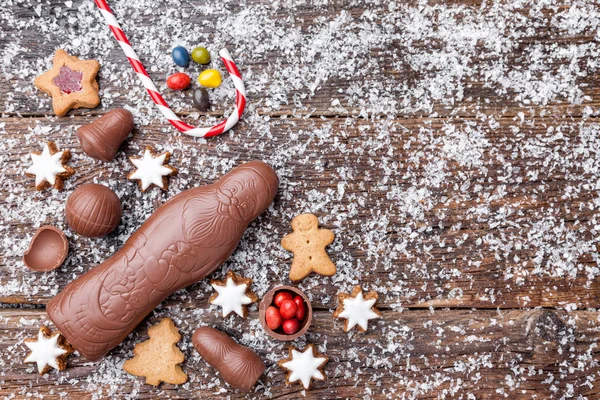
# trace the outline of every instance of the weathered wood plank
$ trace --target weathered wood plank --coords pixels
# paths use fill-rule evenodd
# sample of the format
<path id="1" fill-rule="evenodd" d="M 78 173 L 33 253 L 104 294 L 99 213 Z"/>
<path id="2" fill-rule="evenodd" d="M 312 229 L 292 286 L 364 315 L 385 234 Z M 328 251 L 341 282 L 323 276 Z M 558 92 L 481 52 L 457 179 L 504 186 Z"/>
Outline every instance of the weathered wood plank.
<path id="1" fill-rule="evenodd" d="M 215 52 L 225 44 L 229 46 L 246 79 L 251 112 L 274 115 L 441 115 L 473 116 L 482 113 L 506 115 L 549 113 L 579 116 L 600 106 L 600 90 L 596 84 L 599 70 L 594 60 L 600 56 L 600 46 L 595 39 L 598 25 L 592 4 L 582 4 L 571 12 L 572 2 L 564 1 L 517 6 L 511 1 L 490 4 L 478 1 L 434 2 L 426 6 L 416 1 L 402 3 L 390 8 L 387 3 L 342 1 L 314 4 L 275 3 L 266 1 L 222 2 L 218 8 L 205 1 L 164 1 L 156 13 L 148 12 L 145 2 L 113 1 L 112 5 L 137 51 L 163 91 L 166 76 L 175 70 L 169 55 L 172 46 L 180 42 L 191 47 L 202 42 Z M 32 87 L 34 76 L 48 68 L 53 50 L 62 46 L 78 55 L 100 59 L 102 66 L 100 77 L 103 109 L 127 105 L 156 116 L 155 110 L 93 4 L 87 1 L 73 1 L 70 8 L 61 0 L 51 0 L 38 9 L 27 1 L 15 3 L 0 12 L 0 46 L 10 57 L 0 77 L 0 114 L 43 115 L 51 112 L 49 98 Z M 228 83 L 212 93 L 217 116 L 232 108 L 232 86 Z M 190 92 L 183 94 L 165 91 L 167 100 L 182 114 L 193 112 Z M 573 12 L 582 20 L 576 30 L 572 27 Z M 194 65 L 188 70 L 194 77 L 201 69 Z"/>
<path id="2" fill-rule="evenodd" d="M 469 394 L 477 398 L 559 398 L 567 395 L 594 398 L 599 395 L 597 383 L 600 375 L 597 364 L 600 323 L 597 312 L 581 311 L 567 313 L 546 310 L 510 311 L 461 310 L 441 311 L 414 310 L 402 312 L 384 311 L 384 317 L 365 334 L 345 334 L 329 312 L 318 311 L 305 341 L 319 345 L 331 359 L 326 369 L 328 381 L 316 383 L 305 397 L 314 399 L 363 398 L 468 398 Z M 88 363 L 77 356 L 71 357 L 68 370 L 62 373 L 51 372 L 47 377 L 39 377 L 32 366 L 21 363 L 26 353 L 22 340 L 35 334 L 38 326 L 47 319 L 43 310 L 5 309 L 0 311 L 0 359 L 3 365 L 0 375 L 0 395 L 29 393 L 51 399 L 58 398 L 66 393 L 84 398 L 119 398 L 131 393 L 133 397 L 142 399 L 168 395 L 172 398 L 195 398 L 225 395 L 231 398 L 243 398 L 242 394 L 226 388 L 220 393 L 221 384 L 214 371 L 203 362 L 190 343 L 191 335 L 198 325 L 209 325 L 223 329 L 240 341 L 256 350 L 267 365 L 267 371 L 261 380 L 262 384 L 249 398 L 297 398 L 301 395 L 297 386 L 285 387 L 283 371 L 275 364 L 286 352 L 285 344 L 268 339 L 258 324 L 256 311 L 250 313 L 249 320 L 232 319 L 225 322 L 213 311 L 209 311 L 196 304 L 194 308 L 184 308 L 174 305 L 162 308 L 138 327 L 135 333 L 105 359 L 97 363 Z M 183 366 L 190 379 L 189 383 L 178 387 L 163 385 L 159 390 L 143 384 L 141 380 L 125 373 L 121 368 L 122 362 L 130 356 L 134 344 L 147 338 L 146 328 L 166 316 L 174 318 L 184 337 L 179 345 L 187 356 Z"/>
<path id="3" fill-rule="evenodd" d="M 599 166 L 600 127 L 597 120 L 576 121 L 562 118 L 539 118 L 524 123 L 508 118 L 486 125 L 476 120 L 409 119 L 384 121 L 300 119 L 273 120 L 269 132 L 256 131 L 254 122 L 245 122 L 232 134 L 206 141 L 174 135 L 168 126 L 154 125 L 136 130 L 115 162 L 107 164 L 95 162 L 83 155 L 72 132 L 90 118 L 77 117 L 52 121 L 44 119 L 0 119 L 6 168 L 2 173 L 5 253 L 0 271 L 0 301 L 43 303 L 73 278 L 110 256 L 159 204 L 180 191 L 213 180 L 243 160 L 263 159 L 275 167 L 281 179 L 280 191 L 272 209 L 250 227 L 241 246 L 224 269 L 232 268 L 254 277 L 260 296 L 278 282 L 286 282 L 290 256 L 278 243 L 290 230 L 289 221 L 300 212 L 317 212 L 325 226 L 336 231 L 336 241 L 329 251 L 340 270 L 334 279 L 313 277 L 300 285 L 312 294 L 318 307 L 330 308 L 338 288 L 349 289 L 353 283 L 364 282 L 380 290 L 382 304 L 388 307 L 480 307 L 484 308 L 545 307 L 577 308 L 600 307 L 600 287 L 597 264 L 597 173 Z M 66 197 L 77 185 L 94 180 L 114 188 L 124 203 L 124 219 L 117 232 L 103 239 L 80 238 L 68 231 L 62 214 Z M 29 163 L 27 153 L 49 138 L 72 151 L 76 177 L 67 181 L 65 191 L 32 192 L 32 180 L 22 174 Z M 64 266 L 55 272 L 39 275 L 25 270 L 20 259 L 34 230 L 44 222 L 64 227 L 71 239 L 71 255 Z M 147 144 L 174 151 L 173 164 L 181 169 L 168 192 L 141 194 L 134 183 L 125 180 L 130 167 L 125 156 L 137 154 Z M 211 288 L 204 281 L 172 301 L 203 302 Z"/>

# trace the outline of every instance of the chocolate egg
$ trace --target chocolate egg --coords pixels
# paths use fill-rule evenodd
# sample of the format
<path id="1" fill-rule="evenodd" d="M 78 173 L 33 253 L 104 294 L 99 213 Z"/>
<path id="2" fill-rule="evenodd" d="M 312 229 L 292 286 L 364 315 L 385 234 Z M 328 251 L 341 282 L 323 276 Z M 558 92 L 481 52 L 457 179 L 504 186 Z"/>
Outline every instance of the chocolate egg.
<path id="1" fill-rule="evenodd" d="M 72 230 L 83 236 L 92 237 L 97 237 L 104 236 L 113 231 L 118 225 L 120 221 L 122 212 L 120 200 L 116 194 L 112 190 L 105 186 L 97 184 L 85 184 L 74 191 L 69 197 L 66 203 L 65 213 L 67 221 Z"/>
<path id="2" fill-rule="evenodd" d="M 40 227 L 32 239 L 29 247 L 23 257 L 23 261 L 26 267 L 34 271 L 43 272 L 51 271 L 57 268 L 62 264 L 66 257 L 68 252 L 68 241 L 64 233 L 59 229 L 53 226 L 46 225 Z"/>

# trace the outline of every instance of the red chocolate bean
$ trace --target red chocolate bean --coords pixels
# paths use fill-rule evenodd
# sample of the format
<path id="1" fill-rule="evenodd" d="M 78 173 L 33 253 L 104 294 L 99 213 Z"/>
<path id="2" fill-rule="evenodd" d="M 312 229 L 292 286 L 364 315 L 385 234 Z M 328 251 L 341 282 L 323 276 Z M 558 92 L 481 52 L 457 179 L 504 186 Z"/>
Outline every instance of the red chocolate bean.
<path id="1" fill-rule="evenodd" d="M 132 113 L 125 109 L 119 108 L 110 111 L 100 118 L 90 124 L 80 127 L 76 133 L 83 150 L 88 156 L 102 161 L 109 162 L 113 160 L 120 146 L 134 128 L 134 121 Z"/>
<path id="2" fill-rule="evenodd" d="M 271 306 L 267 308 L 265 316 L 266 321 L 267 325 L 270 329 L 275 330 L 279 328 L 281 326 L 282 320 L 281 314 L 277 308 L 273 306 Z"/>
<path id="3" fill-rule="evenodd" d="M 282 327 L 283 331 L 287 334 L 290 335 L 296 333 L 299 329 L 299 321 L 295 318 L 291 318 L 293 319 L 288 319 L 284 320 Z"/>
<path id="4" fill-rule="evenodd" d="M 184 90 L 188 88 L 191 82 L 190 78 L 187 74 L 179 72 L 171 75 L 168 77 L 166 82 L 168 87 L 173 90 Z"/>
<path id="5" fill-rule="evenodd" d="M 275 296 L 274 300 L 274 304 L 279 308 L 284 300 L 292 300 L 293 297 L 291 293 L 286 291 L 282 292 L 280 292 Z"/>
<path id="6" fill-rule="evenodd" d="M 295 316 L 300 322 L 304 319 L 306 312 L 306 308 L 304 302 L 304 300 L 299 296 L 295 296 L 293 300 L 296 305 L 297 308 Z"/>
<path id="7" fill-rule="evenodd" d="M 220 375 L 228 384 L 234 388 L 246 391 L 250 390 L 254 386 L 265 369 L 265 365 L 257 354 L 249 348 L 237 343 L 230 337 L 224 333 L 209 327 L 199 327 L 192 336 L 192 342 L 195 348 L 205 360 L 209 364 L 219 371 Z"/>
<path id="8" fill-rule="evenodd" d="M 294 317 L 296 313 L 297 308 L 295 303 L 291 300 L 284 300 L 281 304 L 280 308 L 279 308 L 281 316 L 285 319 L 289 319 Z"/>
<path id="9" fill-rule="evenodd" d="M 134 232 L 121 249 L 105 262 L 73 281 L 48 303 L 47 310 L 49 317 L 78 352 L 91 361 L 98 360 L 120 343 L 161 301 L 174 292 L 204 278 L 220 266 L 236 248 L 248 224 L 267 209 L 277 191 L 278 179 L 272 168 L 258 160 L 236 167 L 214 184 L 187 190 L 174 197 L 158 208 L 138 230 Z"/>

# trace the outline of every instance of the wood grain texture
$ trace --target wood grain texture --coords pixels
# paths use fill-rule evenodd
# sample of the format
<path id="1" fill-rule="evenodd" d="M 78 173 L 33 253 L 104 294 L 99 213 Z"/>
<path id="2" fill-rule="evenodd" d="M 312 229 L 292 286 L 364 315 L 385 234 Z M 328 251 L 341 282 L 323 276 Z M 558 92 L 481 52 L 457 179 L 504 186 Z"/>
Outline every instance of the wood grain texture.
<path id="1" fill-rule="evenodd" d="M 76 176 L 69 180 L 64 191 L 31 192 L 35 200 L 57 208 L 58 212 L 46 216 L 43 222 L 65 226 L 62 201 L 77 185 L 95 180 L 114 186 L 121 198 L 125 214 L 135 212 L 139 194 L 135 184 L 125 179 L 130 169 L 125 156 L 136 155 L 145 145 L 183 147 L 194 145 L 200 152 L 242 161 L 257 158 L 273 158 L 282 183 L 282 190 L 267 221 L 262 219 L 250 229 L 242 248 L 263 247 L 273 260 L 266 276 L 271 281 L 281 280 L 281 273 L 274 266 L 290 264 L 291 254 L 281 249 L 278 241 L 291 230 L 289 222 L 297 212 L 293 204 L 310 201 L 311 190 L 335 193 L 346 165 L 363 166 L 361 179 L 346 183 L 345 190 L 350 194 L 340 200 L 334 195 L 332 204 L 314 204 L 314 211 L 337 236 L 333 246 L 343 253 L 332 256 L 345 273 L 354 274 L 358 282 L 363 279 L 360 271 L 350 272 L 355 265 L 369 265 L 368 281 L 388 289 L 391 275 L 395 277 L 403 295 L 388 290 L 379 297 L 385 307 L 465 307 L 496 308 L 573 306 L 583 308 L 600 306 L 600 284 L 593 277 L 596 260 L 588 251 L 594 244 L 597 190 L 584 190 L 593 174 L 581 170 L 581 166 L 593 161 L 595 150 L 568 153 L 569 149 L 588 146 L 583 131 L 598 124 L 594 119 L 585 124 L 567 119 L 540 119 L 516 132 L 514 119 L 497 120 L 499 127 L 485 131 L 485 146 L 478 149 L 478 165 L 469 166 L 463 159 L 439 149 L 452 140 L 452 129 L 468 129 L 473 120 L 412 119 L 385 121 L 386 129 L 396 132 L 389 139 L 389 147 L 374 150 L 368 155 L 340 151 L 331 155 L 317 168 L 319 153 L 328 140 L 315 141 L 309 132 L 329 131 L 341 136 L 350 150 L 364 139 L 364 132 L 378 127 L 369 121 L 358 121 L 350 125 L 342 120 L 301 119 L 273 121 L 270 134 L 276 137 L 289 137 L 298 131 L 297 139 L 288 139 L 284 146 L 302 145 L 308 164 L 292 155 L 278 157 L 284 145 L 251 134 L 242 140 L 224 137 L 202 143 L 183 136 L 165 137 L 163 125 L 136 131 L 113 165 L 94 162 L 82 153 L 73 132 L 86 118 L 76 117 L 54 121 L 55 132 L 44 137 L 72 150 Z M 51 275 L 48 284 L 31 294 L 26 288 L 1 296 L 3 302 L 45 303 L 73 278 L 66 270 L 78 275 L 112 254 L 138 225 L 124 220 L 117 232 L 102 240 L 72 236 L 71 255 L 63 267 Z M 37 119 L 9 119 L 0 120 L 6 124 L 6 141 L 17 145 L 10 155 L 13 167 L 4 171 L 6 194 L 31 191 L 32 179 L 23 175 L 28 153 L 39 146 L 36 138 L 25 144 L 19 139 L 21 132 L 44 122 Z M 194 171 L 197 157 L 174 150 L 173 160 L 185 163 L 178 176 L 171 179 L 171 190 L 152 200 L 155 207 L 177 191 L 214 181 Z M 29 271 L 20 267 L 20 253 L 4 259 L 0 281 L 5 287 L 36 277 Z M 311 281 L 302 283 L 302 288 L 315 290 L 316 307 L 330 307 L 338 286 L 331 279 L 322 279 L 317 289 Z M 36 228 L 35 223 L 20 220 L 21 214 L 16 212 L 9 221 L 13 238 L 24 242 Z M 552 240 L 559 248 L 564 241 L 578 241 L 582 253 L 570 255 L 573 270 L 568 271 L 562 254 L 547 253 Z M 550 155 L 536 154 L 529 148 L 552 138 L 554 133 L 547 131 L 549 126 L 561 126 L 562 142 Z M 401 193 L 412 190 L 428 191 L 427 204 L 412 205 L 403 197 L 389 199 L 389 192 L 395 188 Z M 548 221 L 562 221 L 560 232 L 548 238 L 543 237 Z M 369 254 L 371 234 L 381 242 L 381 255 Z M 431 167 L 447 171 L 443 182 L 429 179 Z M 190 289 L 192 298 L 203 298 L 208 286 L 201 284 Z M 572 163 L 551 165 L 557 154 L 572 159 Z M 356 216 L 340 225 L 331 213 Z M 363 225 L 378 220 L 378 214 L 386 224 L 376 227 Z M 381 165 L 391 161 L 398 165 L 391 173 Z M 443 156 L 433 161 L 426 158 L 434 150 Z M 242 121 L 239 130 L 252 129 Z M 410 152 L 404 150 L 405 143 L 411 143 Z M 501 246 L 509 246 L 505 252 L 497 252 Z M 388 249 L 403 249 L 395 254 Z"/>
<path id="2" fill-rule="evenodd" d="M 371 326 L 366 334 L 345 334 L 341 323 L 333 320 L 329 312 L 317 312 L 307 338 L 308 342 L 322 342 L 326 337 L 326 350 L 330 360 L 325 369 L 328 379 L 324 382 L 316 382 L 305 397 L 310 399 L 370 396 L 375 399 L 416 395 L 422 398 L 465 397 L 469 393 L 478 398 L 499 398 L 505 394 L 517 399 L 548 398 L 570 386 L 577 387 L 577 393 L 594 398 L 599 395 L 597 388 L 586 388 L 586 376 L 600 373 L 597 367 L 581 367 L 580 363 L 598 357 L 599 323 L 596 312 L 580 311 L 569 313 L 546 310 L 519 311 L 465 310 L 439 310 L 432 313 L 426 310 L 413 310 L 403 312 L 383 311 L 383 318 Z M 31 393 L 53 399 L 65 392 L 85 398 L 96 396 L 120 398 L 130 393 L 142 399 L 168 396 L 175 398 L 210 398 L 218 393 L 233 398 L 245 398 L 245 394 L 226 388 L 221 393 L 218 376 L 200 357 L 191 344 L 191 335 L 198 325 L 222 325 L 218 312 L 205 312 L 199 318 L 197 310 L 177 307 L 164 307 L 154 316 L 141 324 L 132 336 L 100 363 L 87 363 L 79 357 L 71 357 L 68 370 L 59 376 L 54 372 L 45 378 L 32 373 L 34 367 L 21 363 L 26 350 L 22 344 L 23 338 L 35 335 L 38 324 L 47 318 L 43 310 L 9 309 L 0 311 L 1 353 L 5 364 L 0 376 L 3 393 Z M 116 376 L 108 375 L 108 366 L 130 357 L 134 343 L 147 339 L 146 329 L 165 315 L 175 315 L 183 338 L 179 345 L 187 357 L 182 367 L 189 376 L 189 382 L 177 388 L 166 384 L 157 389 L 141 383 L 140 379 L 120 371 Z M 252 331 L 260 327 L 256 323 L 242 322 L 239 329 L 224 329 L 236 339 L 253 347 L 265 362 L 267 369 L 254 393 L 248 394 L 248 398 L 273 397 L 291 399 L 301 396 L 299 386 L 285 386 L 285 372 L 277 366 L 277 361 L 285 356 L 287 347 L 281 342 L 273 341 L 260 342 L 252 338 Z M 355 352 L 338 345 L 351 339 L 359 350 Z M 390 380 L 384 377 L 391 371 L 404 377 Z M 262 385 L 276 387 L 278 392 L 267 393 Z M 258 318 L 255 309 L 250 315 L 248 321 Z M 381 339 L 391 334 L 395 337 L 391 340 Z"/>
<path id="3" fill-rule="evenodd" d="M 246 395 L 231 391 L 191 346 L 191 334 L 200 324 L 217 327 L 258 352 L 268 369 L 250 398 L 473 399 L 600 399 L 598 359 L 600 290 L 598 260 L 600 189 L 600 76 L 597 7 L 594 1 L 488 2 L 477 0 L 383 2 L 344 0 L 313 2 L 222 1 L 218 7 L 207 1 L 160 0 L 149 13 L 147 1 L 109 0 L 132 43 L 169 103 L 187 121 L 202 125 L 214 122 L 232 110 L 233 90 L 229 81 L 211 93 L 212 111 L 201 115 L 191 107 L 191 92 L 168 92 L 163 80 L 175 70 L 168 54 L 175 41 L 229 48 L 246 80 L 249 102 L 244 118 L 230 133 L 205 141 L 177 134 L 158 114 L 93 5 L 88 0 L 21 0 L 0 8 L 0 353 L 0 398 L 144 399 L 242 398 Z M 270 210 L 251 225 L 235 254 L 213 277 L 232 270 L 254 279 L 253 288 L 260 297 L 277 284 L 286 284 L 291 255 L 279 245 L 294 216 L 304 211 L 317 214 L 323 227 L 334 230 L 337 239 L 327 250 L 340 271 L 334 278 L 310 277 L 299 284 L 311 299 L 315 314 L 309 333 L 295 344 L 315 343 L 331 360 L 326 369 L 328 379 L 303 394 L 299 386 L 285 386 L 285 374 L 276 364 L 288 347 L 263 334 L 254 305 L 247 320 L 221 318 L 208 301 L 212 289 L 205 280 L 167 298 L 124 343 L 97 364 L 72 356 L 67 371 L 39 377 L 32 366 L 21 363 L 27 352 L 21 342 L 48 321 L 44 306 L 64 285 L 112 255 L 153 210 L 179 191 L 214 181 L 235 165 L 251 159 L 264 159 L 276 169 L 281 181 L 280 192 Z M 32 86 L 33 78 L 47 69 L 57 47 L 102 62 L 99 76 L 102 104 L 94 110 L 72 110 L 65 119 L 52 117 L 49 98 Z M 153 388 L 119 368 L 137 343 L 146 339 L 147 328 L 163 317 L 172 317 L 181 332 L 189 384 Z M 101 239 L 81 238 L 69 230 L 63 215 L 67 196 L 82 183 L 101 183 L 114 189 L 123 204 L 123 219 L 115 233 Z M 136 115 L 136 128 L 112 163 L 100 163 L 82 154 L 74 131 L 115 107 L 129 107 Z M 49 139 L 72 152 L 76 175 L 66 181 L 65 191 L 34 192 L 32 179 L 24 175 L 31 153 Z M 343 323 L 332 319 L 336 293 L 359 283 L 378 292 L 383 317 L 364 334 L 342 332 Z M 20 259 L 34 231 L 44 223 L 63 228 L 70 240 L 70 254 L 64 266 L 47 275 L 26 271 Z M 146 145 L 172 152 L 173 165 L 180 169 L 167 192 L 153 191 L 143 196 L 126 175 L 132 169 L 126 157 L 137 156 Z M 193 80 L 202 68 L 192 65 L 188 71 Z"/>

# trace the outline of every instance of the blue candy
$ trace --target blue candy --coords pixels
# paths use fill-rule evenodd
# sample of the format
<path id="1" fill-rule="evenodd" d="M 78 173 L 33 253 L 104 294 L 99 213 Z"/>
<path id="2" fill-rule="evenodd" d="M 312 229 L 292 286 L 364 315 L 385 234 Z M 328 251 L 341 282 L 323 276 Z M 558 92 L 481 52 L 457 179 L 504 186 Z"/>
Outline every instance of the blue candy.
<path id="1" fill-rule="evenodd" d="M 188 67 L 188 66 L 190 62 L 190 57 L 189 53 L 186 48 L 185 48 L 181 46 L 178 46 L 172 49 L 172 58 L 176 65 L 183 67 Z"/>

